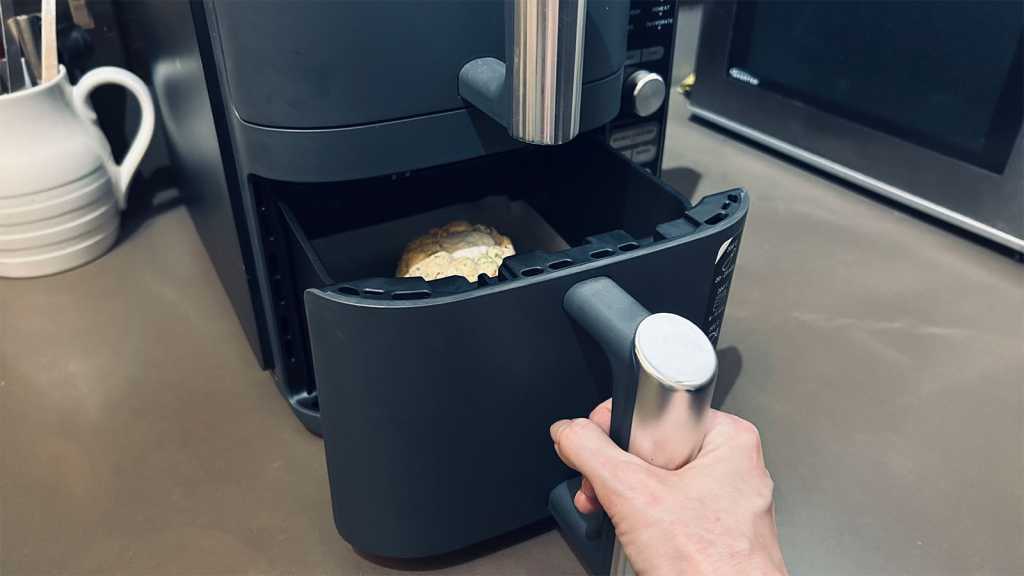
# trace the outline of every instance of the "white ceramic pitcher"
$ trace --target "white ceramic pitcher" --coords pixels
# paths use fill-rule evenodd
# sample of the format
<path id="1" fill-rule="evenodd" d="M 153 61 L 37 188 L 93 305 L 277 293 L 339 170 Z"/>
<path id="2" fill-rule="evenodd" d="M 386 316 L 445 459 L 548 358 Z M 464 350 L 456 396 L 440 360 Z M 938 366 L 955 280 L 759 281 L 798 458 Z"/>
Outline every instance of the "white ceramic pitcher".
<path id="1" fill-rule="evenodd" d="M 89 262 L 105 253 L 116 241 L 127 188 L 151 140 L 154 126 L 154 111 L 152 99 L 146 86 L 137 76 L 121 68 L 103 67 L 89 71 L 73 88 L 68 81 L 66 72 L 62 66 L 58 77 L 47 83 L 0 97 L 0 277 L 30 277 L 57 273 Z M 108 143 L 96 123 L 96 115 L 88 99 L 93 89 L 107 83 L 122 86 L 137 98 L 141 111 L 140 126 L 121 164 L 115 163 Z"/>

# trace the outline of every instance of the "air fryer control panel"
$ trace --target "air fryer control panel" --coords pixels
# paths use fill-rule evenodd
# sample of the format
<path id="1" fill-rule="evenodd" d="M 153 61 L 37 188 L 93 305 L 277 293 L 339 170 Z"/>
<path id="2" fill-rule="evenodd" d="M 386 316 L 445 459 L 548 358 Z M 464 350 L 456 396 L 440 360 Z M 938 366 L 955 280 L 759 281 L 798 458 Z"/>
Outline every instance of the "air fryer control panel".
<path id="1" fill-rule="evenodd" d="M 656 174 L 660 173 L 670 90 L 677 9 L 676 0 L 663 1 L 633 1 L 630 8 L 624 76 L 623 99 L 620 114 L 607 126 L 606 131 L 610 145 L 632 161 Z"/>

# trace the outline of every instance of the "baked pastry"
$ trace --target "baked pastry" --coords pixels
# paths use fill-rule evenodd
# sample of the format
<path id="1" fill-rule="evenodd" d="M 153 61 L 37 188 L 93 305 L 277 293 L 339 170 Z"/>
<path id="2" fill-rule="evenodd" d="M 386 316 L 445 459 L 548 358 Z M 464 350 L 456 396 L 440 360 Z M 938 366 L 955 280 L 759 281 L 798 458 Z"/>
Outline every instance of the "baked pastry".
<path id="1" fill-rule="evenodd" d="M 404 250 L 397 269 L 396 277 L 420 277 L 430 280 L 456 275 L 462 276 L 473 283 L 480 274 L 496 276 L 503 259 L 516 253 L 510 239 L 489 226 L 474 224 L 461 220 L 455 220 L 440 228 L 431 229 L 428 233 L 411 241 Z"/>

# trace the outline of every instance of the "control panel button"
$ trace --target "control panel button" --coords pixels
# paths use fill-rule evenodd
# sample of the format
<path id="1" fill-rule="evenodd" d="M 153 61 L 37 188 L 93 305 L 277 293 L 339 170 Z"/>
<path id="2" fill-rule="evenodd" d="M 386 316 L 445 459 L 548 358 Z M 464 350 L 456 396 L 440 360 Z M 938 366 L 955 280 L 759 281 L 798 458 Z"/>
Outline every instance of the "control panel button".
<path id="1" fill-rule="evenodd" d="M 674 18 L 670 16 L 666 17 L 659 18 L 645 22 L 645 26 L 648 28 L 653 28 L 660 29 L 663 27 L 672 25 L 674 21 Z"/>
<path id="2" fill-rule="evenodd" d="M 656 159 L 658 150 L 656 145 L 652 144 L 647 144 L 636 147 L 632 151 L 631 159 L 637 163 L 645 163 L 650 162 Z"/>
<path id="3" fill-rule="evenodd" d="M 664 56 L 665 50 L 663 46 L 654 46 L 643 49 L 641 53 L 641 62 L 649 62 L 659 60 Z"/>
<path id="4" fill-rule="evenodd" d="M 621 131 L 613 132 L 609 141 L 609 143 L 614 149 L 620 150 L 629 147 L 633 145 L 632 137 L 628 130 L 623 130 Z"/>
<path id="5" fill-rule="evenodd" d="M 655 140 L 659 136 L 660 129 L 658 123 L 647 123 L 645 124 L 618 129 L 612 132 L 609 143 L 613 148 L 620 149 Z"/>
<path id="6" fill-rule="evenodd" d="M 625 83 L 625 103 L 632 112 L 638 116 L 645 117 L 652 115 L 661 107 L 665 100 L 667 91 L 665 81 L 659 74 L 645 70 L 638 70 L 631 74 Z"/>
<path id="7" fill-rule="evenodd" d="M 629 50 L 626 52 L 625 63 L 626 66 L 635 65 L 641 62 L 642 56 L 642 50 Z"/>
<path id="8" fill-rule="evenodd" d="M 662 16 L 670 13 L 674 11 L 675 7 L 674 3 L 667 2 L 665 3 L 659 4 L 651 6 L 650 9 L 651 13 L 657 16 Z M 631 13 L 632 16 L 632 10 Z"/>
<path id="9" fill-rule="evenodd" d="M 635 135 L 634 142 L 639 144 L 651 141 L 658 137 L 660 130 L 659 125 L 655 123 L 646 123 L 635 128 Z"/>

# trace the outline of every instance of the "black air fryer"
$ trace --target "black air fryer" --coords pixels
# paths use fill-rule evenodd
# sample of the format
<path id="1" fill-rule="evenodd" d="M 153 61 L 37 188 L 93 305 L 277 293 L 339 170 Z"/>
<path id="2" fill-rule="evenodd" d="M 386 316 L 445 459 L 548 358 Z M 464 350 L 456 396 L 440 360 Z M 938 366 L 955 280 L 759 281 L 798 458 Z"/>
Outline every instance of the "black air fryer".
<path id="1" fill-rule="evenodd" d="M 645 310 L 682 316 L 717 340 L 748 203 L 743 190 L 721 192 L 692 205 L 659 179 L 675 16 L 675 2 L 622 2 L 614 0 L 518 0 L 483 2 L 255 2 L 227 0 L 185 4 L 156 1 L 122 5 L 123 23 L 137 34 L 174 156 L 194 219 L 256 353 L 303 424 L 324 437 L 336 527 L 347 542 L 364 553 L 387 557 L 425 557 L 456 550 L 546 518 L 551 490 L 573 475 L 552 451 L 547 428 L 557 419 L 583 414 L 636 374 L 607 359 L 599 323 L 586 328 L 566 312 L 566 293 L 590 280 L 626 296 L 595 306 L 600 310 Z M 496 277 L 394 278 L 396 264 L 408 240 L 457 217 L 494 226 L 512 238 L 518 254 L 505 259 Z M 620 332 L 628 348 L 640 316 L 632 314 Z M 617 408 L 631 412 L 630 386 L 616 390 Z M 594 571 L 608 567 L 603 555 Z"/>

